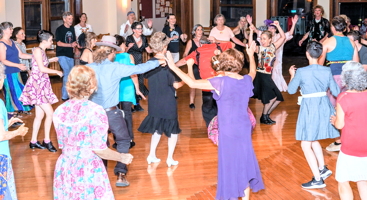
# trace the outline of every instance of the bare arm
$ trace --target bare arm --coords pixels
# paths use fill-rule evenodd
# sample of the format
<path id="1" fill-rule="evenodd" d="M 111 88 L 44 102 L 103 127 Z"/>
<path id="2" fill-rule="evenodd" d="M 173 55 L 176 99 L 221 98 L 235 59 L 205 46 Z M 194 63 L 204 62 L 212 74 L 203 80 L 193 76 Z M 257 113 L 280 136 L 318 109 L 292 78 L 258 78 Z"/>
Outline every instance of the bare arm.
<path id="1" fill-rule="evenodd" d="M 19 127 L 17 130 L 11 131 L 6 131 L 4 127 L 4 122 L 1 118 L 0 121 L 0 141 L 2 141 L 9 140 L 17 136 L 24 136 L 28 131 L 28 129 L 24 124 L 20 126 Z"/>
<path id="2" fill-rule="evenodd" d="M 299 46 L 302 46 L 302 43 L 308 38 L 309 34 L 309 32 L 307 32 L 299 42 Z"/>
<path id="3" fill-rule="evenodd" d="M 2 43 L 0 43 L 0 62 L 7 66 L 19 68 L 21 70 L 26 70 L 26 66 L 24 64 L 18 63 L 14 63 L 10 61 L 6 60 L 6 46 Z"/>
<path id="4" fill-rule="evenodd" d="M 149 46 L 144 49 L 148 52 L 146 53 L 153 53 L 153 52 Z"/>
<path id="5" fill-rule="evenodd" d="M 40 48 L 35 48 L 33 52 L 35 59 L 40 71 L 44 73 L 55 73 L 59 75 L 61 78 L 63 75 L 64 74 L 60 71 L 51 69 L 44 66 L 43 62 L 42 53 Z"/>
<path id="6" fill-rule="evenodd" d="M 297 23 L 298 19 L 298 15 L 295 15 L 292 19 L 292 25 L 290 30 L 289 31 L 290 35 L 293 35 L 295 27 L 295 26 Z"/>
<path id="7" fill-rule="evenodd" d="M 173 60 L 171 53 L 168 50 L 167 55 L 167 57 L 168 65 L 172 71 L 176 73 L 182 80 L 184 82 L 191 88 L 204 89 L 210 90 L 214 90 L 214 89 L 208 80 L 205 79 L 201 80 L 195 80 L 193 79 L 176 66 Z"/>
<path id="8" fill-rule="evenodd" d="M 318 60 L 318 64 L 320 65 L 324 65 L 325 59 L 326 59 L 326 55 L 328 50 L 328 46 L 329 40 L 326 40 L 323 45 L 323 50 L 321 55 Z"/>
<path id="9" fill-rule="evenodd" d="M 336 105 L 336 116 L 332 115 L 330 119 L 331 124 L 332 124 L 338 129 L 342 129 L 344 126 L 345 125 L 344 120 L 345 114 L 342 108 L 338 102 Z"/>
<path id="10" fill-rule="evenodd" d="M 189 40 L 186 45 L 185 50 L 183 56 L 184 57 L 185 57 L 189 54 L 188 53 L 190 50 L 192 46 L 192 40 Z"/>
<path id="11" fill-rule="evenodd" d="M 253 81 L 256 75 L 256 65 L 254 56 L 254 52 L 256 49 L 256 44 L 253 40 L 252 43 L 249 43 L 250 45 L 251 46 L 247 45 L 246 48 L 246 52 L 250 60 L 250 67 L 249 67 L 250 69 L 248 75 L 252 77 L 252 79 Z"/>
<path id="12" fill-rule="evenodd" d="M 189 59 L 187 62 L 188 71 L 188 75 L 193 79 L 196 79 L 194 77 L 193 70 L 194 60 L 193 59 Z"/>
<path id="13" fill-rule="evenodd" d="M 176 66 L 179 67 L 180 67 L 187 64 L 187 60 L 186 62 L 185 58 L 182 58 L 182 59 L 177 62 L 176 61 Z"/>
<path id="14" fill-rule="evenodd" d="M 354 49 L 353 56 L 353 61 L 358 62 L 359 62 L 359 58 L 358 51 L 356 44 L 355 45 L 354 41 L 350 40 L 351 43 Z"/>
<path id="15" fill-rule="evenodd" d="M 103 159 L 107 160 L 111 160 L 121 162 L 125 164 L 130 164 L 132 161 L 133 157 L 131 154 L 125 153 L 120 153 L 116 151 L 114 151 L 108 148 L 101 150 L 93 150 L 97 155 Z"/>
<path id="16" fill-rule="evenodd" d="M 279 32 L 280 36 L 280 38 L 274 43 L 273 43 L 276 49 L 277 49 L 282 45 L 283 45 L 286 38 L 285 39 L 285 34 L 283 30 L 280 26 L 279 22 L 278 21 L 274 21 L 273 26 L 274 24 L 277 28 Z"/>
<path id="17" fill-rule="evenodd" d="M 239 38 L 233 37 L 230 39 L 235 43 L 241 46 L 245 47 L 245 44 L 238 39 Z"/>
<path id="18" fill-rule="evenodd" d="M 73 48 L 77 46 L 77 44 L 75 40 L 73 43 L 64 43 L 60 41 L 57 41 L 57 46 L 64 47 L 68 47 Z"/>

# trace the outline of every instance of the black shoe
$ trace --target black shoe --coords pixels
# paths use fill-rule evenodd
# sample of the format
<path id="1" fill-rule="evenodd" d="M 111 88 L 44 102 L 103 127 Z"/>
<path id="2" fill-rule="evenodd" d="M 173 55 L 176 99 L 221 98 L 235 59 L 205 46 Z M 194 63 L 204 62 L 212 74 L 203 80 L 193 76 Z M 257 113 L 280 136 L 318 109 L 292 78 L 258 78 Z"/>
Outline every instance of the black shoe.
<path id="1" fill-rule="evenodd" d="M 44 149 L 47 147 L 42 146 L 39 142 L 38 140 L 37 142 L 33 144 L 34 143 L 30 143 L 29 145 L 31 149 L 39 148 L 40 149 Z"/>
<path id="2" fill-rule="evenodd" d="M 195 109 L 195 105 L 193 103 L 188 106 L 192 109 Z"/>
<path id="3" fill-rule="evenodd" d="M 138 104 L 134 106 L 134 110 L 138 112 L 140 111 L 144 111 L 144 109 L 139 105 L 141 104 Z"/>
<path id="4" fill-rule="evenodd" d="M 326 187 L 326 185 L 321 177 L 319 181 L 316 181 L 314 177 L 313 176 L 312 180 L 306 183 L 302 184 L 302 187 L 306 189 L 311 189 L 322 188 Z"/>
<path id="5" fill-rule="evenodd" d="M 45 143 L 43 140 L 42 146 L 43 146 L 49 150 L 51 152 L 56 152 L 57 150 L 53 145 L 51 141 L 49 143 Z"/>
<path id="6" fill-rule="evenodd" d="M 129 149 L 133 148 L 135 146 L 135 142 L 133 140 L 132 142 L 131 140 Z"/>
<path id="7" fill-rule="evenodd" d="M 136 111 L 132 106 L 131 108 L 131 113 L 137 112 Z"/>
<path id="8" fill-rule="evenodd" d="M 267 119 L 266 115 L 262 114 L 261 118 L 260 119 L 260 123 L 269 125 L 274 124 L 272 122 Z"/>
<path id="9" fill-rule="evenodd" d="M 272 124 L 276 123 L 276 121 L 274 121 L 270 118 L 269 114 L 266 114 L 265 116 L 269 122 L 273 123 Z"/>
<path id="10" fill-rule="evenodd" d="M 331 177 L 332 172 L 333 171 L 329 170 L 325 165 L 324 167 L 321 171 L 320 169 L 320 175 L 323 180 L 326 180 L 330 175 Z"/>

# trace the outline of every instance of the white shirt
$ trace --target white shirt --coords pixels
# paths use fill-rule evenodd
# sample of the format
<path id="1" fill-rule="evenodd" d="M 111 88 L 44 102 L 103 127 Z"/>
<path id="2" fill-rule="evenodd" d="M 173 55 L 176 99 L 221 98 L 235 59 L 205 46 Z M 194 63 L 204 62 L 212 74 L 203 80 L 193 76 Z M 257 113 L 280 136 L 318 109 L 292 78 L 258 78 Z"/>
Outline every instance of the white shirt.
<path id="1" fill-rule="evenodd" d="M 78 38 L 81 33 L 84 32 L 93 32 L 92 26 L 90 24 L 86 24 L 86 27 L 83 27 L 79 24 L 78 24 L 74 26 L 76 38 Z"/>
<path id="2" fill-rule="evenodd" d="M 126 37 L 132 34 L 133 34 L 133 32 L 131 28 L 131 25 L 129 21 L 127 21 L 127 22 L 121 25 L 120 31 L 120 35 L 124 37 L 126 40 Z M 143 30 L 142 34 L 146 36 L 148 36 L 152 34 L 153 30 L 152 28 L 150 29 L 148 29 L 143 23 Z M 128 24 L 129 27 L 126 33 L 124 33 L 125 29 L 125 28 Z"/>
<path id="3" fill-rule="evenodd" d="M 213 36 L 216 40 L 225 41 L 230 41 L 234 36 L 233 32 L 232 31 L 229 27 L 225 26 L 224 25 L 224 29 L 221 31 L 217 29 L 217 27 L 212 28 L 212 30 L 210 32 L 209 36 Z"/>

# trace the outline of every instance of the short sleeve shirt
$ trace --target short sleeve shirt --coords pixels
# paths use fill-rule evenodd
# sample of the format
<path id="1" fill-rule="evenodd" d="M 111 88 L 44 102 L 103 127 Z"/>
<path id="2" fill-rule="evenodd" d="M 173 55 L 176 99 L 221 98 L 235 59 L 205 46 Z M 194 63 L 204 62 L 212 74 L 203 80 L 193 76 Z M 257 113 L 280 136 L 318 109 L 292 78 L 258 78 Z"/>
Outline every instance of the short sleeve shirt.
<path id="1" fill-rule="evenodd" d="M 56 30 L 56 42 L 60 42 L 58 41 L 65 43 L 70 44 L 76 41 L 76 39 L 75 30 L 73 26 L 71 26 L 68 28 L 63 25 L 60 25 Z M 56 49 L 56 56 L 65 56 L 70 58 L 74 58 L 73 48 L 71 47 L 65 47 L 57 46 Z"/>
<path id="2" fill-rule="evenodd" d="M 167 25 L 163 28 L 162 32 L 164 33 L 170 38 L 175 37 L 173 36 L 178 36 L 178 38 L 170 41 L 170 42 L 167 49 L 168 50 L 173 53 L 177 53 L 179 52 L 180 36 L 182 33 L 182 31 L 180 27 L 176 25 L 174 29 L 172 29 Z"/>

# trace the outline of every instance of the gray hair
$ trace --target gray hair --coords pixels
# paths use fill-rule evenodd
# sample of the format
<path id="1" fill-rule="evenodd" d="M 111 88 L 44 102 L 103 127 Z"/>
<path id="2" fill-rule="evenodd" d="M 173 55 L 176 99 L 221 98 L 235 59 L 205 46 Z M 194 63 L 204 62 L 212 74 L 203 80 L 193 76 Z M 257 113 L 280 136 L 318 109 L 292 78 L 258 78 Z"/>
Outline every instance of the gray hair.
<path id="1" fill-rule="evenodd" d="M 72 15 L 70 16 L 74 15 L 70 12 L 67 11 L 62 14 L 63 19 L 67 18 L 65 17 Z"/>
<path id="2" fill-rule="evenodd" d="M 217 19 L 221 17 L 224 19 L 224 23 L 226 21 L 225 16 L 222 14 L 217 14 L 214 19 L 214 23 L 216 24 Z"/>
<path id="3" fill-rule="evenodd" d="M 2 39 L 3 35 L 3 31 L 7 29 L 8 28 L 12 28 L 13 26 L 14 25 L 10 22 L 2 22 L 0 25 L 0 39 Z"/>
<path id="4" fill-rule="evenodd" d="M 366 90 L 367 86 L 367 73 L 362 65 L 358 62 L 352 61 L 347 61 L 343 66 L 343 70 L 341 74 L 342 84 L 344 86 L 349 90 L 363 91 Z"/>
<path id="5" fill-rule="evenodd" d="M 202 28 L 204 27 L 200 24 L 195 24 L 192 31 L 192 36 L 195 37 L 196 33 L 195 33 L 198 27 L 202 27 Z"/>

